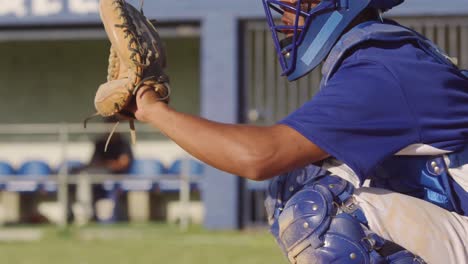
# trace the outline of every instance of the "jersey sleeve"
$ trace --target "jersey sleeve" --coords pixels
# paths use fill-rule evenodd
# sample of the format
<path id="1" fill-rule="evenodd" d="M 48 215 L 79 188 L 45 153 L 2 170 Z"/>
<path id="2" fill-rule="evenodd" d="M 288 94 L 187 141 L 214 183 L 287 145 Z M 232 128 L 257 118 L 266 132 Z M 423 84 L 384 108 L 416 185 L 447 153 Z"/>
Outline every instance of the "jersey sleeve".
<path id="1" fill-rule="evenodd" d="M 332 156 L 344 162 L 356 172 L 362 181 L 367 178 L 379 162 L 406 146 L 419 141 L 419 134 L 416 119 L 410 110 L 404 92 L 389 70 L 383 65 L 377 62 L 366 60 L 355 60 L 342 63 L 340 68 L 322 89 L 312 99 L 283 120 L 279 122 L 294 129 Z"/>

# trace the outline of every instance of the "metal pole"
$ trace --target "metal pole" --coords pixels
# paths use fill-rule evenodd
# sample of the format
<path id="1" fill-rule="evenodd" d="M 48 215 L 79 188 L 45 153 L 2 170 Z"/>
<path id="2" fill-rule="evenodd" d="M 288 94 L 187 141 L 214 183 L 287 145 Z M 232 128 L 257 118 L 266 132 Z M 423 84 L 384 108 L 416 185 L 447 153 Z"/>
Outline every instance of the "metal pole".
<path id="1" fill-rule="evenodd" d="M 58 179 L 58 201 L 60 205 L 61 212 L 61 216 L 59 224 L 59 228 L 65 229 L 68 224 L 67 218 L 68 212 L 68 175 L 67 152 L 67 147 L 69 139 L 68 128 L 66 124 L 62 124 L 59 128 L 59 139 L 61 147 L 62 166 L 60 168 Z"/>
<path id="2" fill-rule="evenodd" d="M 182 208 L 180 223 L 180 227 L 181 231 L 187 231 L 189 225 L 190 209 L 190 204 L 189 206 L 190 200 L 190 160 L 187 156 L 182 159 L 181 169 L 180 184 L 180 204 Z"/>

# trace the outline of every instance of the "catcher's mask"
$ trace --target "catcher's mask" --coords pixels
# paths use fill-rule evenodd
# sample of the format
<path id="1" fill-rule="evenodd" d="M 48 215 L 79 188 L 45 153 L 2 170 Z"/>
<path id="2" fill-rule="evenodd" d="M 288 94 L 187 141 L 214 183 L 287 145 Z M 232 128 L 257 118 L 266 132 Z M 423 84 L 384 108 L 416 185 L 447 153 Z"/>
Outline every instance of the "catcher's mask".
<path id="1" fill-rule="evenodd" d="M 280 64 L 283 70 L 282 75 L 287 77 L 290 82 L 303 76 L 318 66 L 326 57 L 336 42 L 355 18 L 368 8 L 372 8 L 385 11 L 402 3 L 405 0 L 298 0 L 293 4 L 278 0 L 262 0 L 266 14 L 268 24 L 272 33 L 273 41 L 279 57 Z M 276 25 L 272 11 L 279 13 L 283 15 L 285 11 L 295 14 L 295 21 L 290 25 Z M 288 32 L 287 38 L 281 40 L 278 34 Z"/>

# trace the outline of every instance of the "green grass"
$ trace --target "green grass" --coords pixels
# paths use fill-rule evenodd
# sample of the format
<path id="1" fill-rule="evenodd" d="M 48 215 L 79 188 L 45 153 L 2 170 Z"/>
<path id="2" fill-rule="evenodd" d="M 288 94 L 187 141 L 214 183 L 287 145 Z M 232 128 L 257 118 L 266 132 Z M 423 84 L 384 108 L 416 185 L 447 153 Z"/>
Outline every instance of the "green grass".
<path id="1" fill-rule="evenodd" d="M 213 232 L 205 231 L 200 228 L 193 228 L 185 233 L 180 232 L 176 226 L 156 225 L 130 225 L 94 226 L 77 229 L 71 229 L 66 232 L 60 232 L 53 228 L 42 228 L 44 235 L 40 241 L 34 242 L 0 242 L 0 249 L 1 263 L 16 264 L 128 264 L 152 263 L 189 264 L 241 264 L 286 263 L 271 235 L 264 231 L 232 232 Z"/>

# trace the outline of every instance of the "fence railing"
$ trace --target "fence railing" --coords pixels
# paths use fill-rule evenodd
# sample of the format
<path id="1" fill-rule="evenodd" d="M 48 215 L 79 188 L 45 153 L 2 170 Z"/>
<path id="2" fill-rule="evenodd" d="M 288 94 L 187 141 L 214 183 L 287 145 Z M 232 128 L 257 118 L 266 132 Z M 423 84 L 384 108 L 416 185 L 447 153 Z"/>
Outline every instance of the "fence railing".
<path id="1" fill-rule="evenodd" d="M 68 186 L 76 184 L 80 181 L 80 177 L 69 177 L 68 159 L 68 149 L 71 142 L 70 138 L 74 135 L 81 134 L 103 134 L 108 133 L 113 125 L 107 124 L 100 124 L 92 123 L 85 129 L 82 124 L 18 124 L 0 125 L 0 135 L 48 136 L 52 135 L 57 137 L 57 145 L 60 149 L 60 164 L 62 164 L 57 172 L 46 177 L 36 176 L 23 176 L 19 177 L 5 176 L 0 177 L 0 185 L 11 184 L 31 183 L 52 185 L 56 184 L 57 196 L 61 209 L 59 226 L 63 228 L 68 225 L 67 217 L 68 209 Z M 191 182 L 200 180 L 200 177 L 191 177 L 190 161 L 191 157 L 185 152 L 180 158 L 182 161 L 180 174 L 174 175 L 146 175 L 140 178 L 133 175 L 119 175 L 92 173 L 87 173 L 88 183 L 93 184 L 119 183 L 131 181 L 136 182 L 150 182 L 179 181 L 179 201 L 182 207 L 188 209 L 181 212 L 189 212 L 188 208 L 190 200 Z M 180 216 L 180 223 L 181 229 L 186 230 L 190 222 L 188 213 L 183 213 Z M 140 126 L 136 128 L 139 134 L 150 133 L 159 133 L 154 129 L 147 126 Z M 116 132 L 128 132 L 128 126 L 122 125 L 116 129 Z"/>

